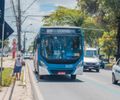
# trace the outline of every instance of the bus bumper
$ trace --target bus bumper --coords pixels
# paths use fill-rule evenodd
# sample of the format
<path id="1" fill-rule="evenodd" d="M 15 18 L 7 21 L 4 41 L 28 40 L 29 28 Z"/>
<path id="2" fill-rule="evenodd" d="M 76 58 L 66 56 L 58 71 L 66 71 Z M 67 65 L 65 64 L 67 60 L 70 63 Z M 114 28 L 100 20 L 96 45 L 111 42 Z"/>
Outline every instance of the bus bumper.
<path id="1" fill-rule="evenodd" d="M 83 74 L 83 66 L 77 67 L 76 70 L 74 72 L 72 71 L 72 69 L 71 70 L 58 70 L 58 69 L 56 70 L 51 69 L 49 71 L 46 66 L 43 67 L 43 66 L 39 66 L 39 75 L 58 75 L 58 72 L 65 72 L 67 76 L 67 74 L 72 74 L 72 75 L 82 75 Z M 73 72 L 73 73 L 72 72 Z"/>

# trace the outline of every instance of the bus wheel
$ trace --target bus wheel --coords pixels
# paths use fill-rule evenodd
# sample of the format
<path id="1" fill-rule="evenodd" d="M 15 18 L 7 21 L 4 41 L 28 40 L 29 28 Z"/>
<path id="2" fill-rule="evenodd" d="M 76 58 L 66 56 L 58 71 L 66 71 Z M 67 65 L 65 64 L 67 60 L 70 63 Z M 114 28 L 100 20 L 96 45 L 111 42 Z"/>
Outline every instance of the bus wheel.
<path id="1" fill-rule="evenodd" d="M 112 74 L 112 82 L 113 84 L 117 84 L 118 82 L 116 79 L 114 74 Z"/>
<path id="2" fill-rule="evenodd" d="M 74 80 L 76 79 L 76 75 L 71 75 L 71 79 Z"/>

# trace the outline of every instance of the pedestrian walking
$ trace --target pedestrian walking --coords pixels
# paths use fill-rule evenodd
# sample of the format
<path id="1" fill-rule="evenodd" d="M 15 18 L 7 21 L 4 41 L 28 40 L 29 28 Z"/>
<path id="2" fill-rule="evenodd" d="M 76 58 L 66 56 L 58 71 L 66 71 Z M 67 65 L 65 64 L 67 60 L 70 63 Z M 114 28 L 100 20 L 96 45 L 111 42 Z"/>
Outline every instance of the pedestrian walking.
<path id="1" fill-rule="evenodd" d="M 23 66 L 24 62 L 21 56 L 21 54 L 18 54 L 16 60 L 15 59 L 14 69 L 14 73 L 15 75 L 17 80 L 20 80 L 21 76 L 22 64 Z"/>

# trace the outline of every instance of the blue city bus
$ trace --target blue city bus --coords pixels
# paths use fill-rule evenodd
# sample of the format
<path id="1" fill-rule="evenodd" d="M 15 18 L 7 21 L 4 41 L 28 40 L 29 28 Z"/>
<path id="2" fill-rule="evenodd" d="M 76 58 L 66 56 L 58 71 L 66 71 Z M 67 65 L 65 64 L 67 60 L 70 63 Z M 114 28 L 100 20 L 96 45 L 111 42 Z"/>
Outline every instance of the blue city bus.
<path id="1" fill-rule="evenodd" d="M 83 72 L 83 66 L 84 48 L 84 37 L 82 29 L 79 27 L 55 27 L 45 26 L 47 27 L 42 27 L 41 26 L 40 31 L 37 35 L 34 41 L 34 65 L 35 73 L 36 71 L 42 80 L 44 74 L 45 75 L 70 75 L 71 79 L 76 79 L 76 75 L 78 74 L 82 74 Z"/>

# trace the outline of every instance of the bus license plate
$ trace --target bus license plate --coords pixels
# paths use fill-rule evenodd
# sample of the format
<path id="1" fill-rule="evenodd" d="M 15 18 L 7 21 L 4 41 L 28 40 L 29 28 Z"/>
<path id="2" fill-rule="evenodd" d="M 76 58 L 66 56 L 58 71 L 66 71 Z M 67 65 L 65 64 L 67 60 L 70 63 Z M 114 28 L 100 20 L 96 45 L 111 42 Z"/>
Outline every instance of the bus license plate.
<path id="1" fill-rule="evenodd" d="M 58 72 L 58 75 L 65 75 L 65 72 Z"/>

